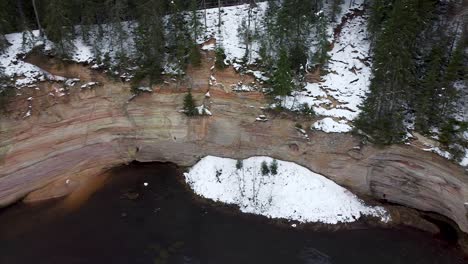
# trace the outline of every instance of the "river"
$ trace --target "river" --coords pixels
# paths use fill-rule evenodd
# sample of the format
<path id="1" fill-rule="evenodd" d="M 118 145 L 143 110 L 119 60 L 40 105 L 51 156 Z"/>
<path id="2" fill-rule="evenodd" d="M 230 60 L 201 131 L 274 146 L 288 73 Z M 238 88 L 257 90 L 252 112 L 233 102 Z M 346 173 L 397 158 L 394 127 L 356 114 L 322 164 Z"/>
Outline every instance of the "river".
<path id="1" fill-rule="evenodd" d="M 104 179 L 102 188 L 88 197 L 77 199 L 71 203 L 69 199 L 59 199 L 32 205 L 18 204 L 0 211 L 0 264 L 29 263 L 59 264 L 90 263 L 157 263 L 211 263 L 215 264 L 268 263 L 314 263 L 318 264 L 339 263 L 396 263 L 435 263 L 460 264 L 467 260 L 453 242 L 441 240 L 427 233 L 404 227 L 388 229 L 366 227 L 350 230 L 339 229 L 335 231 L 327 230 L 319 231 L 308 228 L 295 228 L 277 223 L 264 217 L 239 214 L 235 209 L 219 208 L 196 199 L 181 180 L 181 171 L 172 164 L 133 164 L 112 170 Z"/>

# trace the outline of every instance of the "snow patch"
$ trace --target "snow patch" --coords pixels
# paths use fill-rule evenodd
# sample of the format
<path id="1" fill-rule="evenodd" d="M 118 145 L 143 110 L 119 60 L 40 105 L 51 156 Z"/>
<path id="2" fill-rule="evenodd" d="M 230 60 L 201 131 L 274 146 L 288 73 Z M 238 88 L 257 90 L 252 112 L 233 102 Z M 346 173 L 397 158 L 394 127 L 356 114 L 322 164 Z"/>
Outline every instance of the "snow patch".
<path id="1" fill-rule="evenodd" d="M 302 222 L 318 222 L 330 224 L 353 222 L 364 216 L 372 216 L 380 218 L 384 222 L 390 221 L 390 217 L 384 208 L 368 206 L 352 193 L 328 179 L 292 162 L 278 161 L 277 174 L 262 175 L 261 171 L 262 161 L 271 164 L 273 159 L 269 157 L 252 157 L 242 161 L 242 169 L 236 169 L 236 160 L 211 156 L 206 156 L 191 168 L 189 172 L 184 174 L 186 181 L 195 193 L 206 198 L 225 203 L 238 205 L 242 212 L 262 215 L 272 218 L 280 218 Z"/>
<path id="2" fill-rule="evenodd" d="M 348 125 L 344 122 L 337 122 L 331 118 L 327 117 L 314 123 L 312 126 L 313 129 L 319 130 L 323 131 L 327 133 L 342 133 L 349 132 L 353 129 Z"/>

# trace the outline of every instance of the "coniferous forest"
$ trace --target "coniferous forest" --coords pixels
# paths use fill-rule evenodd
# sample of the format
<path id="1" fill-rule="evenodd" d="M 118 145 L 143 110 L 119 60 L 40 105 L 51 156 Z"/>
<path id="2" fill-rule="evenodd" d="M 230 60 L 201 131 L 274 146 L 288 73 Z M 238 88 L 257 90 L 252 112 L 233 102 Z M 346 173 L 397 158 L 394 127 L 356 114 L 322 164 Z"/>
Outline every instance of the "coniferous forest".
<path id="1" fill-rule="evenodd" d="M 254 20 L 258 1 L 142 0 L 2 0 L 0 4 L 0 53 L 10 46 L 4 34 L 22 31 L 24 44 L 33 41 L 32 30 L 39 30 L 40 36 L 54 43 L 54 55 L 66 58 L 77 48 L 73 40 L 79 37 L 92 46 L 100 62 L 112 64 L 116 68 L 138 67 L 132 81 L 136 84 L 143 80 L 148 80 L 150 85 L 160 82 L 167 65 L 172 65 L 174 75 L 181 77 L 188 65 L 200 66 L 200 52 L 198 41 L 202 36 L 205 29 L 203 8 L 245 3 L 250 6 L 247 18 L 242 21 L 237 31 L 245 51 L 245 55 L 240 63 L 246 68 L 252 65 L 268 74 L 273 95 L 281 99 L 291 95 L 293 91 L 300 90 L 306 73 L 317 68 L 323 75 L 328 72 L 329 52 L 333 45 L 326 27 L 331 23 L 338 23 L 337 18 L 343 7 L 344 0 L 270 0 L 264 12 L 264 16 L 260 22 Z M 354 131 L 379 144 L 390 144 L 402 142 L 406 138 L 408 129 L 436 138 L 459 160 L 468 144 L 466 139 L 467 123 L 462 115 L 466 108 L 467 30 L 462 0 L 441 1 L 433 0 L 369 0 L 364 3 L 372 66 L 372 71 L 368 93 L 361 107 L 361 112 L 354 122 Z M 217 68 L 223 68 L 225 56 L 221 40 L 216 48 Z M 109 54 L 101 54 L 104 43 L 112 46 L 113 58 L 109 58 Z M 135 54 L 128 54 L 128 38 L 135 44 Z M 252 59 L 253 43 L 257 43 L 259 58 Z M 2 72 L 2 86 L 8 86 L 8 80 Z M 9 93 L 4 88 L 3 95 Z M 278 106 L 283 106 L 284 99 Z"/>

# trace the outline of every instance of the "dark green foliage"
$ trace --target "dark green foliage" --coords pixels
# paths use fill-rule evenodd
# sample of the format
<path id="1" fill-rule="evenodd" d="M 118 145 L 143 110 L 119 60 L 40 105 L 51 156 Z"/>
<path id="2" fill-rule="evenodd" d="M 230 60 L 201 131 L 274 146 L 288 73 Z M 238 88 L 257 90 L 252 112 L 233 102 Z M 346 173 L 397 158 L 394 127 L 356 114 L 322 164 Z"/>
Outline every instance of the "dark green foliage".
<path id="1" fill-rule="evenodd" d="M 316 52 L 314 55 L 315 62 L 322 65 L 326 64 L 329 58 L 328 52 L 330 49 L 330 44 L 327 39 L 327 20 L 323 13 L 318 17 L 318 21 L 316 25 L 318 43 L 316 47 Z"/>
<path id="2" fill-rule="evenodd" d="M 187 22 L 184 17 L 184 15 L 181 11 L 182 1 L 180 0 L 174 0 L 169 5 L 169 15 L 167 21 L 166 29 L 171 34 L 167 34 L 166 43 L 168 49 L 169 55 L 169 61 L 172 65 L 176 67 L 179 75 L 184 71 L 186 66 L 188 62 L 188 56 L 187 56 L 192 48 L 193 44 L 192 38 L 189 32 L 189 26 Z"/>
<path id="3" fill-rule="evenodd" d="M 240 159 L 239 158 L 236 162 L 236 169 L 239 170 L 243 168 L 243 161 Z"/>
<path id="4" fill-rule="evenodd" d="M 128 36 L 123 25 L 126 19 L 126 13 L 129 4 L 127 0 L 107 0 L 105 3 L 106 9 L 111 13 L 109 26 L 111 34 L 109 40 L 110 38 L 110 45 L 116 52 L 116 64 L 122 68 L 126 67 L 128 60 L 126 53 L 126 48 L 124 44 Z"/>
<path id="5" fill-rule="evenodd" d="M 140 69 L 141 73 L 149 78 L 150 85 L 159 82 L 161 78 L 162 67 L 162 63 L 164 60 L 164 50 L 165 44 L 164 25 L 162 19 L 163 13 L 162 4 L 162 0 L 140 0 L 137 7 L 138 13 L 138 26 L 136 30 L 136 34 L 135 39 L 138 56 L 141 64 Z"/>
<path id="6" fill-rule="evenodd" d="M 8 2 L 4 1 L 0 1 L 0 54 L 2 53 L 9 44 L 7 40 L 4 35 L 5 34 L 10 30 L 11 25 L 9 19 L 10 13 L 11 11 L 9 7 Z"/>
<path id="7" fill-rule="evenodd" d="M 184 98 L 183 107 L 184 111 L 187 116 L 194 116 L 199 114 L 197 109 L 196 108 L 195 101 L 192 95 L 191 90 L 189 90 L 187 94 L 186 94 Z"/>
<path id="8" fill-rule="evenodd" d="M 45 20 L 45 29 L 47 38 L 55 43 L 56 52 L 59 56 L 66 57 L 70 54 L 74 47 L 73 42 L 74 34 L 73 23 L 71 19 L 71 13 L 70 2 L 66 1 L 58 0 L 49 0 L 46 5 Z"/>
<path id="9" fill-rule="evenodd" d="M 317 17 L 316 13 L 322 5 L 322 1 L 298 0 L 274 1 L 269 1 L 264 24 L 265 31 L 261 41 L 260 55 L 264 65 L 268 68 L 276 62 L 282 49 L 287 48 L 291 63 L 290 67 L 298 73 L 300 69 L 304 69 L 307 61 L 310 58 L 308 50 L 312 42 L 312 32 L 314 25 L 317 21 Z"/>
<path id="10" fill-rule="evenodd" d="M 433 10 L 427 0 L 421 0 L 422 4 L 412 0 L 396 0 L 388 18 L 382 24 L 382 30 L 375 39 L 373 76 L 370 86 L 370 92 L 363 106 L 361 114 L 355 122 L 356 127 L 368 135 L 376 142 L 382 144 L 389 144 L 401 141 L 405 133 L 403 122 L 405 108 L 412 88 L 416 81 L 415 74 L 415 63 L 414 59 L 418 35 L 431 14 Z"/>
<path id="11" fill-rule="evenodd" d="M 440 132 L 439 138 L 439 142 L 445 146 L 449 152 L 453 155 L 453 159 L 456 161 L 460 161 L 460 159 L 464 157 L 465 149 L 468 148 L 468 143 L 463 136 L 464 132 L 468 131 L 468 123 L 455 120 L 456 119 L 447 119 L 441 127 Z"/>
<path id="12" fill-rule="evenodd" d="M 387 20 L 392 9 L 392 4 L 393 0 L 374 0 L 370 2 L 368 25 L 368 30 L 372 38 L 375 40 L 375 39 L 380 31 L 381 31 L 383 22 Z"/>
<path id="13" fill-rule="evenodd" d="M 270 169 L 266 161 L 263 161 L 261 164 L 261 174 L 264 176 L 268 175 L 270 173 Z"/>
<path id="14" fill-rule="evenodd" d="M 293 80 L 291 74 L 291 68 L 288 56 L 285 49 L 280 50 L 280 57 L 278 63 L 277 68 L 274 72 L 271 80 L 273 87 L 273 95 L 277 96 L 284 97 L 288 95 L 293 91 L 294 85 Z"/>
<path id="15" fill-rule="evenodd" d="M 0 111 L 2 111 L 6 108 L 7 104 L 10 99 L 14 94 L 14 90 L 8 77 L 5 75 L 3 67 L 0 67 Z"/>
<path id="16" fill-rule="evenodd" d="M 307 103 L 303 103 L 302 105 L 301 103 L 300 109 L 299 107 L 301 113 L 304 115 L 315 116 L 315 112 L 313 108 L 308 105 Z"/>
<path id="17" fill-rule="evenodd" d="M 253 11 L 254 6 L 253 1 L 251 1 L 248 8 L 248 12 L 247 17 L 244 17 L 241 22 L 238 28 L 238 35 L 243 45 L 245 45 L 245 54 L 243 59 L 244 63 L 244 64 L 250 62 L 251 58 L 251 46 L 253 42 L 257 37 L 257 32 L 255 20 L 255 15 Z"/>
<path id="18" fill-rule="evenodd" d="M 277 175 L 278 171 L 277 172 L 278 168 L 278 163 L 276 159 L 273 159 L 273 160 L 270 165 L 269 169 L 272 175 Z"/>
<path id="19" fill-rule="evenodd" d="M 200 36 L 202 32 L 202 25 L 199 19 L 198 13 L 197 12 L 199 5 L 199 1 L 197 0 L 191 0 L 190 3 L 190 17 L 189 21 L 193 40 L 195 43 Z"/>
<path id="20" fill-rule="evenodd" d="M 226 68 L 225 60 L 226 58 L 225 52 L 223 48 L 218 47 L 217 49 L 216 47 L 215 54 L 216 54 L 215 67 L 222 70 L 222 69 Z"/>

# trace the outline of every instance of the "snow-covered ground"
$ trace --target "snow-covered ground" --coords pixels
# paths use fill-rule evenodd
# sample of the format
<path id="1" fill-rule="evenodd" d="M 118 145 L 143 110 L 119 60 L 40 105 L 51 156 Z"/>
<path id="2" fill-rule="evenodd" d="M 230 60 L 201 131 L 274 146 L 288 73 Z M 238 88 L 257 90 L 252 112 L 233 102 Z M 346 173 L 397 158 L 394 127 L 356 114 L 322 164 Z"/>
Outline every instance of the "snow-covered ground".
<path id="1" fill-rule="evenodd" d="M 302 223 L 311 222 L 318 222 L 330 224 L 353 222 L 364 216 L 374 216 L 386 222 L 391 220 L 385 208 L 368 206 L 352 193 L 328 179 L 292 162 L 277 161 L 278 166 L 276 176 L 271 172 L 267 175 L 262 175 L 261 170 L 263 160 L 270 166 L 274 160 L 269 157 L 253 157 L 243 160 L 241 169 L 236 168 L 237 160 L 208 156 L 202 159 L 185 174 L 186 181 L 195 193 L 206 198 L 225 203 L 238 205 L 242 212 L 262 215 L 272 218 L 279 218 L 297 221 Z"/>
<path id="2" fill-rule="evenodd" d="M 226 59 L 232 62 L 239 61 L 245 56 L 245 45 L 243 45 L 238 33 L 238 29 L 241 24 L 242 20 L 247 18 L 249 6 L 248 4 L 226 7 L 222 7 L 221 20 L 221 29 L 218 28 L 219 22 L 218 8 L 206 9 L 207 19 L 206 30 L 204 38 L 214 37 L 220 45 L 221 44 L 225 51 Z M 253 9 L 252 14 L 251 30 L 255 28 L 260 29 L 262 26 L 260 21 L 263 21 L 264 12 L 267 6 L 267 2 L 261 2 Z M 258 43 L 254 42 L 253 46 L 251 47 L 252 51 L 250 62 L 252 62 L 259 58 L 258 51 Z M 205 14 L 200 11 L 200 15 L 202 16 Z M 204 19 L 201 20 L 204 26 Z"/>
<path id="3" fill-rule="evenodd" d="M 39 31 L 33 31 L 31 35 L 24 34 L 32 41 L 30 41 L 23 43 L 23 33 L 14 33 L 6 35 L 6 39 L 11 45 L 7 48 L 3 54 L 0 54 L 0 65 L 4 70 L 6 76 L 13 77 L 18 77 L 15 84 L 19 87 L 30 85 L 38 81 L 46 80 L 48 76 L 53 80 L 53 76 L 39 68 L 31 64 L 24 62 L 21 57 L 21 54 L 25 54 L 31 51 L 35 47 L 39 45 L 43 45 L 44 41 L 37 41 L 39 35 Z"/>
<path id="4" fill-rule="evenodd" d="M 355 16 L 348 20 L 337 37 L 334 41 L 333 49 L 329 53 L 330 59 L 326 68 L 328 74 L 322 76 L 322 81 L 315 83 L 308 83 L 302 91 L 294 92 L 292 96 L 286 98 L 285 105 L 287 108 L 296 109 L 305 103 L 312 107 L 317 115 L 325 117 L 312 125 L 312 128 L 329 132 L 349 132 L 352 128 L 352 122 L 358 115 L 360 111 L 359 106 L 363 103 L 370 84 L 371 68 L 371 62 L 369 58 L 369 42 L 366 29 L 366 18 L 359 16 Z M 363 8 L 360 1 L 356 1 L 353 5 L 349 6 L 348 2 L 343 5 L 344 15 L 352 9 L 359 8 Z M 327 32 L 331 32 L 336 25 L 331 23 Z M 337 21 L 341 21 L 340 17 Z"/>

